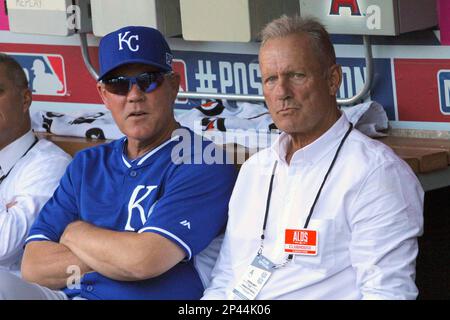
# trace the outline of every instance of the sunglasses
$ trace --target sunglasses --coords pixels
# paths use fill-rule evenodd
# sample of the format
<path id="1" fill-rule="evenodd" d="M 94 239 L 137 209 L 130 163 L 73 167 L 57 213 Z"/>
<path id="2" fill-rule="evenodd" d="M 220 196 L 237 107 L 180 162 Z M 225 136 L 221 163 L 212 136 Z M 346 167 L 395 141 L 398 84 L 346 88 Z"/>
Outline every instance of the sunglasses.
<path id="1" fill-rule="evenodd" d="M 114 78 L 105 79 L 101 81 L 104 85 L 106 90 L 111 93 L 124 96 L 128 94 L 134 83 L 138 86 L 140 90 L 146 93 L 150 93 L 163 83 L 165 75 L 172 72 L 146 72 L 134 77 L 119 76 Z"/>

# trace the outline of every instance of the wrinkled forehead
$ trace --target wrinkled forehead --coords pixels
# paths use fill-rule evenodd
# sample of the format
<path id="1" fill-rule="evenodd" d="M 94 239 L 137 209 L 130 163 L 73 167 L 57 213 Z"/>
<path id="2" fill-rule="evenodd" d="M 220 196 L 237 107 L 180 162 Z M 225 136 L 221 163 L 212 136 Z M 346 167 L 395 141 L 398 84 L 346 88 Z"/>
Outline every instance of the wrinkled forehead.
<path id="1" fill-rule="evenodd" d="M 265 43 L 261 45 L 259 52 L 259 57 L 266 55 L 267 52 L 273 53 L 274 52 L 290 53 L 295 56 L 303 56 L 307 55 L 311 57 L 317 57 L 316 50 L 314 42 L 308 34 L 304 33 L 299 33 L 295 34 L 290 34 L 286 36 L 270 38 Z"/>
<path id="2" fill-rule="evenodd" d="M 313 42 L 307 34 L 292 34 L 287 36 L 268 39 L 260 49 L 259 54 L 259 60 L 261 71 L 277 69 L 281 68 L 284 69 L 300 68 L 321 69 L 325 61 L 322 61 L 322 55 L 318 54 Z"/>

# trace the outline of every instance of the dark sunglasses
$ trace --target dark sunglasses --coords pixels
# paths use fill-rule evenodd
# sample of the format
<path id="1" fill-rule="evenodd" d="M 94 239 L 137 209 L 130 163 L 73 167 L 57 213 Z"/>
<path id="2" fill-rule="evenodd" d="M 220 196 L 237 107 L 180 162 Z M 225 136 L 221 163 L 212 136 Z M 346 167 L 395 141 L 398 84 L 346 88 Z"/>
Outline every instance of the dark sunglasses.
<path id="1" fill-rule="evenodd" d="M 140 90 L 146 93 L 150 93 L 163 83 L 165 75 L 172 72 L 146 72 L 134 77 L 119 76 L 114 78 L 105 79 L 101 81 L 104 85 L 106 90 L 111 93 L 126 96 L 131 89 L 133 84 L 136 84 Z"/>

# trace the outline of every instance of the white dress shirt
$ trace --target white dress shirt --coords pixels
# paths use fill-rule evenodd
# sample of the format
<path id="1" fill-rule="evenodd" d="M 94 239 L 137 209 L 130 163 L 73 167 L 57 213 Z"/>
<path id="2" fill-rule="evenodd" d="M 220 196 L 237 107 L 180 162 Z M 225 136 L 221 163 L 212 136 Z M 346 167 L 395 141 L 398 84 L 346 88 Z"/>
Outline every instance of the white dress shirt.
<path id="1" fill-rule="evenodd" d="M 318 254 L 314 256 L 294 256 L 293 260 L 284 267 L 275 270 L 256 299 L 416 299 L 418 292 L 415 282 L 415 261 L 418 251 L 417 237 L 423 233 L 423 190 L 417 178 L 407 164 L 395 155 L 389 147 L 362 134 L 354 129 L 344 144 L 319 198 L 308 227 L 318 231 Z M 202 299 L 234 299 L 233 289 L 255 257 L 259 248 L 271 175 L 276 159 L 279 163 L 275 175 L 265 236 L 263 255 L 276 264 L 282 263 L 288 255 L 284 251 L 284 237 L 286 229 L 302 229 L 315 197 L 339 145 L 350 124 L 344 114 L 326 133 L 309 145 L 295 152 L 289 165 L 285 160 L 286 150 L 290 137 L 285 133 L 270 147 L 252 156 L 242 167 L 230 201 L 228 225 L 220 255 L 212 274 L 213 280 Z"/>
<path id="2" fill-rule="evenodd" d="M 36 140 L 33 133 L 30 131 L 7 146 L 0 151 L 0 167 L 7 176 L 0 184 L 0 268 L 8 270 L 16 274 L 20 274 L 20 264 L 23 252 L 24 241 L 38 213 L 57 187 L 66 167 L 71 160 L 70 156 L 54 144 L 46 140 L 41 140 L 29 149 Z"/>

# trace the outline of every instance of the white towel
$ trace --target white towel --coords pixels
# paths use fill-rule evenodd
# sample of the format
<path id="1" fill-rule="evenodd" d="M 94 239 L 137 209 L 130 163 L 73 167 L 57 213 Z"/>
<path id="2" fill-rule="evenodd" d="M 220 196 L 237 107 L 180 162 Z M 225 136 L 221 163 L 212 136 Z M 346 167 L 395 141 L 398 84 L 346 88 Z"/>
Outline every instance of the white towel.
<path id="1" fill-rule="evenodd" d="M 176 116 L 177 120 L 184 126 L 189 127 L 197 133 L 205 135 L 218 143 L 238 143 L 250 148 L 264 148 L 271 144 L 273 136 L 279 133 L 267 109 L 264 104 L 241 102 L 233 104 L 221 100 L 208 102 Z M 32 126 L 35 131 L 42 132 L 48 132 L 59 135 L 105 139 L 117 139 L 123 136 L 114 121 L 110 112 L 83 113 L 75 115 L 42 111 L 32 113 Z M 353 123 L 356 129 L 371 137 L 378 137 L 386 135 L 383 131 L 388 129 L 388 117 L 382 106 L 378 102 L 371 101 L 354 106 L 341 108 L 349 120 Z M 261 137 L 266 134 L 269 138 Z M 247 135 L 251 139 L 246 139 Z"/>
<path id="2" fill-rule="evenodd" d="M 87 113 L 74 115 L 52 112 L 38 111 L 31 114 L 32 120 L 32 128 L 38 132 L 49 132 L 57 135 L 104 139 L 117 139 L 124 136 L 115 123 L 110 112 L 105 112 Z"/>
<path id="3" fill-rule="evenodd" d="M 386 112 L 382 106 L 378 102 L 372 101 L 360 104 L 350 107 L 342 107 L 341 109 L 345 114 L 350 122 L 352 122 L 356 129 L 357 129 L 366 135 L 373 138 L 378 137 L 382 137 L 388 135 L 384 131 L 388 130 L 388 118 Z"/>

